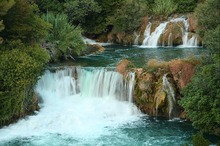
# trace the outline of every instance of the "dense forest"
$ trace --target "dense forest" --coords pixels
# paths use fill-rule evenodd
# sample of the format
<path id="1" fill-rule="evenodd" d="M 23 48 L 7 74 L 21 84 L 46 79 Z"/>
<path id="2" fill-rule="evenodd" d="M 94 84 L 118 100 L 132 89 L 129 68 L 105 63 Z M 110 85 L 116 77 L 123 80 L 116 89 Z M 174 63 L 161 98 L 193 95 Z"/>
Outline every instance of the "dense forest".
<path id="1" fill-rule="evenodd" d="M 183 97 L 180 103 L 187 113 L 187 117 L 191 120 L 194 127 L 199 129 L 204 132 L 214 133 L 219 136 L 220 132 L 220 41 L 220 19 L 219 15 L 220 7 L 220 0 L 91 0 L 1 0 L 0 5 L 0 101 L 0 125 L 5 125 L 32 112 L 34 99 L 34 86 L 44 71 L 49 62 L 56 62 L 71 59 L 80 54 L 86 47 L 81 35 L 95 37 L 111 31 L 116 32 L 133 32 L 140 27 L 142 19 L 146 16 L 152 16 L 156 19 L 163 20 L 175 14 L 195 13 L 198 23 L 198 27 L 196 31 L 203 40 L 203 46 L 209 50 L 209 54 L 202 59 L 202 63 L 197 67 L 197 71 L 192 80 L 181 93 Z"/>

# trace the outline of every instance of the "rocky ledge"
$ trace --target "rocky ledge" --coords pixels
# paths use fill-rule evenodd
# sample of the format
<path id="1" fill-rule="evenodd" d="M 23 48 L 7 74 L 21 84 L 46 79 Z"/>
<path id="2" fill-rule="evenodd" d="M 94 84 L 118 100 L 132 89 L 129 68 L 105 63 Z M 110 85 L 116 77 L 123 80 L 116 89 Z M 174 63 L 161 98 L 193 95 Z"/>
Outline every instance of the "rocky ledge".
<path id="1" fill-rule="evenodd" d="M 195 68 L 199 61 L 195 59 L 178 59 L 167 62 L 163 62 L 155 60 L 150 60 L 144 68 L 140 68 L 136 69 L 132 68 L 132 63 L 127 60 L 123 60 L 119 63 L 117 67 L 117 71 L 125 76 L 129 71 L 133 71 L 137 74 L 135 76 L 134 95 L 134 101 L 137 106 L 142 112 L 147 114 L 151 116 L 158 116 L 170 118 L 178 117 L 182 118 L 186 118 L 185 114 L 183 109 L 178 103 L 181 97 L 181 91 L 190 81 L 195 72 Z"/>

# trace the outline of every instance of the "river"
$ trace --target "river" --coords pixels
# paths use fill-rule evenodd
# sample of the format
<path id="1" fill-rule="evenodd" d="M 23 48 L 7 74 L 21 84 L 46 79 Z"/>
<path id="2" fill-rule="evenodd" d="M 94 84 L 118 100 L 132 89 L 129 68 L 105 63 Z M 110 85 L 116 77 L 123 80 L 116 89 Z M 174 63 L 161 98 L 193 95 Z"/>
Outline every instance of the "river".
<path id="1" fill-rule="evenodd" d="M 116 72 L 114 67 L 122 59 L 127 59 L 132 60 L 137 67 L 142 67 L 150 59 L 156 59 L 168 61 L 177 58 L 184 58 L 190 56 L 199 56 L 207 51 L 201 48 L 143 48 L 127 46 L 107 46 L 105 51 L 99 54 L 76 58 L 76 62 L 72 62 L 64 63 L 69 66 L 55 72 L 46 71 L 36 86 L 36 90 L 40 95 L 42 99 L 40 111 L 32 115 L 20 120 L 16 123 L 0 129 L 0 145 L 3 146 L 82 146 L 92 146 L 96 145 L 101 146 L 167 146 L 178 146 L 182 144 L 189 143 L 194 130 L 190 123 L 177 119 L 170 120 L 157 117 L 149 117 L 148 115 L 141 113 L 139 109 L 132 103 L 132 95 L 134 79 L 134 73 L 130 74 L 129 83 L 123 83 L 123 76 Z M 76 65 L 79 67 L 71 67 Z M 64 64 L 58 64 L 63 66 Z"/>

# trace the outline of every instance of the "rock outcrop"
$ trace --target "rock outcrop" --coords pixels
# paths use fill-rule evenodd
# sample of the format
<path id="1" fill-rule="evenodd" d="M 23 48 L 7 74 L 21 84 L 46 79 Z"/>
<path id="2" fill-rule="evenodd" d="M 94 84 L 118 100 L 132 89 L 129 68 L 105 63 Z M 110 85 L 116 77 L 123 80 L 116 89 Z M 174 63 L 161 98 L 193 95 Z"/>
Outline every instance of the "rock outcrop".
<path id="1" fill-rule="evenodd" d="M 147 68 L 132 69 L 132 71 L 135 71 L 135 80 L 136 80 L 134 88 L 134 101 L 138 108 L 143 112 L 151 116 L 158 116 L 170 118 L 176 117 L 185 118 L 185 114 L 182 108 L 178 105 L 178 101 L 181 97 L 180 92 L 190 81 L 195 72 L 195 67 L 199 62 L 195 60 L 189 60 L 178 59 L 168 62 L 162 62 L 155 60 L 150 60 L 148 63 Z M 124 75 L 126 75 L 129 70 L 129 66 L 130 62 L 127 60 L 123 60 L 118 64 L 117 69 L 118 72 Z"/>

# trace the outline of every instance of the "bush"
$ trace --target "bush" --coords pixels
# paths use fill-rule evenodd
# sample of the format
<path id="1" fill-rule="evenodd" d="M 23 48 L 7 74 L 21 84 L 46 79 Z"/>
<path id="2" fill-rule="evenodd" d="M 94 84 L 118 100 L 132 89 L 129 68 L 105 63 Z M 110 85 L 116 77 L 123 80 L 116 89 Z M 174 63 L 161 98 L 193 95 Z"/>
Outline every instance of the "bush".
<path id="1" fill-rule="evenodd" d="M 147 3 L 139 0 L 137 1 L 132 1 L 126 0 L 122 6 L 118 9 L 116 11 L 114 15 L 109 17 L 108 16 L 108 20 L 109 24 L 113 25 L 113 31 L 117 33 L 118 32 L 133 32 L 136 28 L 140 26 L 142 18 L 147 15 L 148 7 Z"/>
<path id="2" fill-rule="evenodd" d="M 220 68 L 219 64 L 215 63 L 210 63 L 212 64 L 205 65 L 200 68 L 195 75 L 190 83 L 183 89 L 183 93 L 184 97 L 182 98 L 180 103 L 184 108 L 187 114 L 187 117 L 190 118 L 194 127 L 199 129 L 203 131 L 218 134 L 220 134 L 220 86 L 219 82 L 220 80 L 220 76 L 219 74 Z"/>
<path id="3" fill-rule="evenodd" d="M 182 13 L 193 12 L 197 5 L 198 1 L 199 0 L 174 0 L 174 1 L 178 6 L 176 10 L 177 13 Z"/>
<path id="4" fill-rule="evenodd" d="M 215 30 L 218 26 L 220 23 L 220 19 L 219 15 L 220 7 L 219 9 L 220 1 L 218 0 L 207 0 L 203 3 L 199 4 L 197 8 L 195 9 L 195 13 L 198 20 L 198 27 L 197 31 L 201 37 L 203 37 L 205 36 L 205 32 L 211 30 Z"/>
<path id="5" fill-rule="evenodd" d="M 45 65 L 48 61 L 49 57 L 46 51 L 36 46 L 32 47 L 26 47 L 23 45 L 16 48 L 11 49 L 10 47 L 6 50 L 0 52 L 0 85 L 1 83 L 0 90 L 0 125 L 6 123 L 14 118 L 21 117 L 26 112 L 28 105 L 26 102 L 30 99 L 33 94 L 33 87 L 36 83 L 39 77 L 43 72 Z"/>
<path id="6" fill-rule="evenodd" d="M 82 31 L 79 27 L 76 27 L 68 23 L 68 19 L 66 15 L 64 14 L 59 14 L 55 15 L 52 13 L 48 13 L 48 14 L 43 16 L 43 20 L 44 19 L 53 25 L 53 27 L 49 33 L 48 37 L 46 40 L 47 43 L 49 43 L 53 44 L 54 48 L 49 48 L 52 53 L 51 56 L 54 61 L 56 61 L 61 58 L 67 59 L 68 57 L 72 58 L 72 55 L 77 54 L 78 54 L 83 50 L 85 49 L 85 45 L 83 40 L 82 39 L 81 35 Z"/>
<path id="7" fill-rule="evenodd" d="M 199 132 L 199 133 L 196 134 L 192 136 L 192 142 L 193 146 L 209 146 L 211 143 L 203 137 L 203 134 Z"/>
<path id="8" fill-rule="evenodd" d="M 155 3 L 153 7 L 153 11 L 152 9 L 154 15 L 163 16 L 167 17 L 168 16 L 174 12 L 175 12 L 175 11 L 177 8 L 177 4 L 174 3 L 173 0 L 155 0 Z"/>

